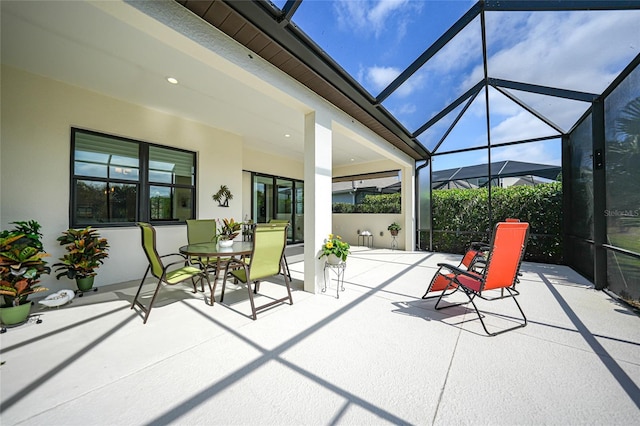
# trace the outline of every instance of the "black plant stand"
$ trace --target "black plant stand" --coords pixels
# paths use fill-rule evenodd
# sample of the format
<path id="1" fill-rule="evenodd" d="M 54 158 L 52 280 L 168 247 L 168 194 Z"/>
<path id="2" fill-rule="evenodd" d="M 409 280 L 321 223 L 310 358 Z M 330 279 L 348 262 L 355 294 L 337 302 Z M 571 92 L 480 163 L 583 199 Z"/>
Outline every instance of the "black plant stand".
<path id="1" fill-rule="evenodd" d="M 78 289 L 74 291 L 75 295 L 79 296 L 77 297 L 82 297 L 84 293 L 96 292 L 98 291 L 98 287 L 92 287 L 91 289 L 87 290 L 82 290 Z"/>

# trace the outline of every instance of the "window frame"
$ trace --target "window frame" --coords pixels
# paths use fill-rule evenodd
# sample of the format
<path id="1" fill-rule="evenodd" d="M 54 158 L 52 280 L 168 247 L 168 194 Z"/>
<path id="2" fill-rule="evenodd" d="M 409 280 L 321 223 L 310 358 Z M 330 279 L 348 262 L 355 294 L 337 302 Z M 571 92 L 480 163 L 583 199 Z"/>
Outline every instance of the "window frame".
<path id="1" fill-rule="evenodd" d="M 69 213 L 69 228 L 83 228 L 87 226 L 98 228 L 111 228 L 135 226 L 136 222 L 148 222 L 155 226 L 172 225 L 181 225 L 187 223 L 183 220 L 151 220 L 151 197 L 150 190 L 151 186 L 157 186 L 165 188 L 171 188 L 172 193 L 179 189 L 185 189 L 190 190 L 192 195 L 186 207 L 190 209 L 189 219 L 195 219 L 197 199 L 197 167 L 198 157 L 197 152 L 105 133 L 71 126 L 70 142 Z M 76 137 L 78 133 L 97 136 L 136 144 L 138 149 L 138 180 L 130 180 L 106 177 L 100 177 L 75 174 L 76 154 Z M 108 184 L 116 184 L 135 185 L 137 190 L 136 195 L 136 217 L 135 221 L 119 222 L 79 222 L 76 214 L 77 192 L 77 181 L 88 181 Z M 149 177 L 150 148 L 153 147 L 193 155 L 193 176 L 191 184 L 175 183 L 150 182 Z"/>

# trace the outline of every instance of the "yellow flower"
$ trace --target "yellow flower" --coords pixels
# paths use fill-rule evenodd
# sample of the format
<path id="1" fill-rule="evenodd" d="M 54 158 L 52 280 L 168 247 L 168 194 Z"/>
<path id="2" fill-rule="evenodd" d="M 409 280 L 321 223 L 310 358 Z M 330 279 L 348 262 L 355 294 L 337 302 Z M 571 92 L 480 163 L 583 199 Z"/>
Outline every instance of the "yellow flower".
<path id="1" fill-rule="evenodd" d="M 329 234 L 329 238 L 330 240 L 333 239 L 333 234 Z"/>
<path id="2" fill-rule="evenodd" d="M 326 244 L 326 248 L 329 249 L 333 248 L 333 244 L 332 241 L 328 241 Z"/>
<path id="3" fill-rule="evenodd" d="M 339 235 L 335 237 L 339 240 L 343 239 L 341 237 L 341 236 L 340 237 Z"/>

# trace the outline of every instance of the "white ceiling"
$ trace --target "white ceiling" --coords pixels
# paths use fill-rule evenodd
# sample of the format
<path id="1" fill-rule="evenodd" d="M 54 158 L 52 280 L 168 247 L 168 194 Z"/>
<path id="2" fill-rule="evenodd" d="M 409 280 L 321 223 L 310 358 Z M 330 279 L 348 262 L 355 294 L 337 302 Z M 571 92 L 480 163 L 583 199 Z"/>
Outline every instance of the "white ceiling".
<path id="1" fill-rule="evenodd" d="M 204 123 L 242 136 L 246 147 L 303 160 L 303 128 L 304 106 L 296 102 L 285 102 L 283 96 L 274 96 L 275 90 L 265 91 L 230 75 L 218 56 L 212 53 L 206 58 L 197 59 L 175 47 L 179 44 L 142 30 L 144 23 L 135 24 L 140 15 L 137 10 L 124 3 L 109 3 L 105 11 L 105 4 L 73 1 L 1 1 L 1 51 L 2 63 L 73 85 L 108 95 L 112 97 Z M 384 159 L 380 154 L 364 147 L 340 132 L 334 132 L 333 167 L 377 161 Z M 179 85 L 171 85 L 165 79 L 174 75 L 179 81 Z"/>

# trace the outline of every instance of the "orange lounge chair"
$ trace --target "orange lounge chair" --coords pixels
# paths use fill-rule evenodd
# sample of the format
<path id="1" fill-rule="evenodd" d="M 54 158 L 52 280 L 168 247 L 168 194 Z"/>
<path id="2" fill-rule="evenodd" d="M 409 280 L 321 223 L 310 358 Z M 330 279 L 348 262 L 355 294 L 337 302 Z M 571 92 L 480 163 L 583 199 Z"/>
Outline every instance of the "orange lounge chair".
<path id="1" fill-rule="evenodd" d="M 485 242 L 471 242 L 460 263 L 457 268 L 464 268 L 468 271 L 472 271 L 481 274 L 486 266 L 486 258 L 491 247 L 489 243 Z M 444 274 L 440 274 L 440 269 L 434 275 L 422 299 L 429 299 L 441 296 L 438 294 L 427 296 L 429 292 L 441 292 L 449 283 L 449 280 L 445 279 Z M 504 222 L 520 222 L 520 220 L 515 218 L 506 218 Z M 456 291 L 455 287 L 452 292 Z"/>
<path id="2" fill-rule="evenodd" d="M 457 267 L 461 269 L 464 267 L 465 270 L 481 273 L 486 263 L 485 254 L 490 250 L 490 244 L 483 242 L 471 242 L 461 261 Z M 441 268 L 440 268 L 433 277 L 422 299 L 429 299 L 441 296 L 438 294 L 427 296 L 429 292 L 440 292 L 449 285 L 449 281 L 444 274 L 440 274 Z M 452 290 L 456 292 L 455 286 Z"/>
<path id="3" fill-rule="evenodd" d="M 487 334 L 493 336 L 507 331 L 526 326 L 527 319 L 515 297 L 520 293 L 514 289 L 520 266 L 526 247 L 529 231 L 529 224 L 522 222 L 501 222 L 496 224 L 486 265 L 482 273 L 465 270 L 459 267 L 442 263 L 438 264 L 440 268 L 433 280 L 440 286 L 445 285 L 434 307 L 438 310 L 471 302 Z M 496 332 L 490 333 L 474 300 L 477 297 L 486 300 L 494 300 L 512 298 L 521 314 L 523 321 L 516 326 Z M 465 302 L 440 307 L 442 299 L 448 290 L 462 290 L 469 300 Z M 485 292 L 498 289 L 508 291 L 507 295 L 502 294 L 495 297 L 486 296 Z"/>

